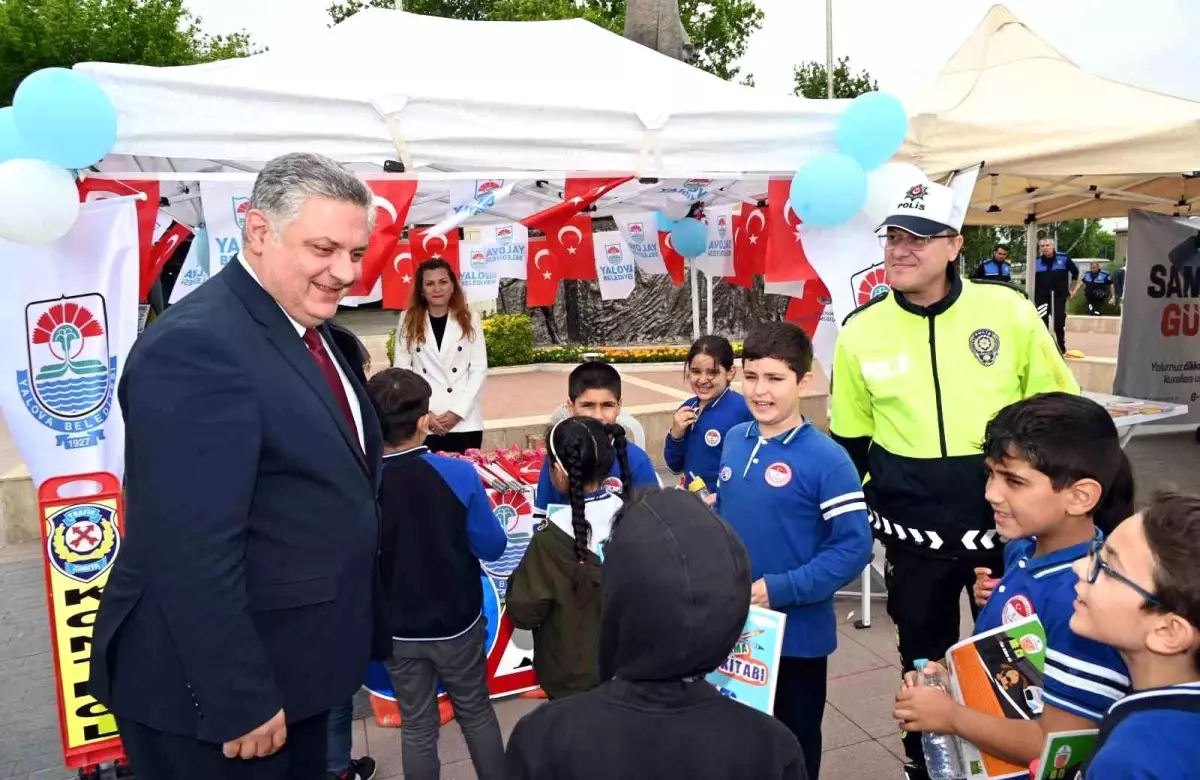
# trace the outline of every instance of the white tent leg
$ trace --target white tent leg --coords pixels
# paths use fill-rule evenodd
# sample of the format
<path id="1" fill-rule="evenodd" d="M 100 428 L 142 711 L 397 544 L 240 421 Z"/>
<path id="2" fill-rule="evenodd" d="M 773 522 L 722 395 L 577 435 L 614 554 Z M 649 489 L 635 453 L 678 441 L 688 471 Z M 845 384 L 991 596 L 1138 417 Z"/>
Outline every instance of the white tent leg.
<path id="1" fill-rule="evenodd" d="M 693 329 L 693 340 L 699 339 L 701 331 L 699 289 L 698 272 L 693 261 L 689 263 L 690 288 L 691 296 Z"/>
<path id="2" fill-rule="evenodd" d="M 1035 301 L 1036 263 L 1038 255 L 1037 222 L 1030 222 L 1026 227 L 1026 242 L 1027 246 L 1026 257 L 1026 282 L 1027 294 L 1030 301 Z"/>
<path id="3" fill-rule="evenodd" d="M 709 336 L 714 333 L 714 314 L 713 310 L 714 292 L 714 285 L 717 277 L 706 274 L 706 279 L 707 283 L 706 288 L 706 319 L 707 325 L 706 332 Z"/>

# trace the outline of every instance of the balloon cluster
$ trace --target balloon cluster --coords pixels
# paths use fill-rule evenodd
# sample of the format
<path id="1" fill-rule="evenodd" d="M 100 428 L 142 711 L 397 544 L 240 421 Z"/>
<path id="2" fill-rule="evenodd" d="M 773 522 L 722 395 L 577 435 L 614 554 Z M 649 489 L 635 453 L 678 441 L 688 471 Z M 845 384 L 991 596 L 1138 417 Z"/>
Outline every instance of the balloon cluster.
<path id="1" fill-rule="evenodd" d="M 114 146 L 117 135 L 117 114 L 112 102 L 99 85 L 83 74 L 65 68 L 46 68 L 29 75 L 18 86 L 11 107 L 0 108 L 0 238 L 27 244 L 41 244 L 57 240 L 70 231 L 78 217 L 79 196 L 73 171 L 89 167 L 104 158 Z"/>
<path id="2" fill-rule="evenodd" d="M 888 93 L 872 92 L 857 96 L 839 118 L 836 131 L 837 152 L 818 155 L 807 162 L 797 171 L 791 183 L 790 194 L 792 207 L 802 223 L 814 227 L 833 227 L 845 223 L 861 210 L 877 224 L 884 219 L 905 188 L 925 179 L 923 173 L 913 165 L 887 162 L 901 147 L 907 131 L 907 114 L 901 102 Z"/>

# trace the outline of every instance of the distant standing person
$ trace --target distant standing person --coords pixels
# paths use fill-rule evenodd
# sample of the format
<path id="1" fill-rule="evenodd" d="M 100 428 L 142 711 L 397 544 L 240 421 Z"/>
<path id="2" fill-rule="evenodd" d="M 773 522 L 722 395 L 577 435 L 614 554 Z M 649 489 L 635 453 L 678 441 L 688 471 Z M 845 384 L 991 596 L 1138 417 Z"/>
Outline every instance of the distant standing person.
<path id="1" fill-rule="evenodd" d="M 1065 328 L 1067 312 L 1067 302 L 1074 292 L 1071 288 L 1072 282 L 1077 282 L 1080 275 L 1078 268 L 1066 253 L 1056 251 L 1054 240 L 1044 238 L 1039 241 L 1039 253 L 1036 263 L 1035 290 L 1035 303 L 1044 323 L 1052 328 L 1060 353 L 1066 351 L 1065 342 Z"/>
<path id="2" fill-rule="evenodd" d="M 482 447 L 483 413 L 480 401 L 487 370 L 487 352 L 481 320 L 468 307 L 456 273 L 444 259 L 431 259 L 418 266 L 411 300 L 406 311 L 401 315 L 396 333 L 394 367 L 412 370 L 428 382 L 432 388 L 430 432 L 425 444 L 431 451 L 461 453 Z"/>
<path id="3" fill-rule="evenodd" d="M 1112 304 L 1115 299 L 1114 283 L 1112 275 L 1100 268 L 1100 264 L 1093 262 L 1083 275 L 1082 282 L 1089 315 L 1096 316 L 1102 314 L 1102 308 L 1105 302 Z"/>
<path id="4" fill-rule="evenodd" d="M 972 275 L 971 279 L 1011 283 L 1011 266 L 1008 261 L 1009 249 L 1006 245 L 996 245 L 991 258 L 979 264 Z"/>

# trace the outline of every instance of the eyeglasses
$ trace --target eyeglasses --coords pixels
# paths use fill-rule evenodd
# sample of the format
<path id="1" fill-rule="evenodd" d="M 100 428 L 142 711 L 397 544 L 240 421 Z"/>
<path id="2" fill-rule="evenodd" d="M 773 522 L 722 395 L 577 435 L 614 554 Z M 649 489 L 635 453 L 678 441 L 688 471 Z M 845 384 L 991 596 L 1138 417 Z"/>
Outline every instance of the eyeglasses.
<path id="1" fill-rule="evenodd" d="M 918 236 L 907 233 L 878 235 L 880 246 L 885 249 L 908 248 L 915 250 L 924 250 L 933 240 L 955 238 L 958 234 L 952 233 L 926 237 Z"/>
<path id="2" fill-rule="evenodd" d="M 1165 610 L 1164 605 L 1150 592 L 1128 578 L 1114 570 L 1109 564 L 1102 559 L 1100 553 L 1103 546 L 1102 541 L 1094 540 L 1090 549 L 1089 558 L 1089 566 L 1087 574 L 1087 583 L 1095 584 L 1101 571 L 1135 591 L 1144 599 L 1147 604 L 1159 609 Z"/>

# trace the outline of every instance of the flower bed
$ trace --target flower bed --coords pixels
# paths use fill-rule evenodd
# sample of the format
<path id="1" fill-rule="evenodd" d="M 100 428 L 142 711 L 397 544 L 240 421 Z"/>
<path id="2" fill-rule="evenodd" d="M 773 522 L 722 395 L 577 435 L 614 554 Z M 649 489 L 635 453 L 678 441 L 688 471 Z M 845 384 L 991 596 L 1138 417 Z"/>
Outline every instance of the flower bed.
<path id="1" fill-rule="evenodd" d="M 690 347 L 682 346 L 654 346 L 618 348 L 598 346 L 596 347 L 560 346 L 534 349 L 534 363 L 579 363 L 584 361 L 586 355 L 600 355 L 605 362 L 618 363 L 653 363 L 684 362 Z M 742 346 L 740 342 L 733 343 L 735 356 L 740 358 Z"/>

